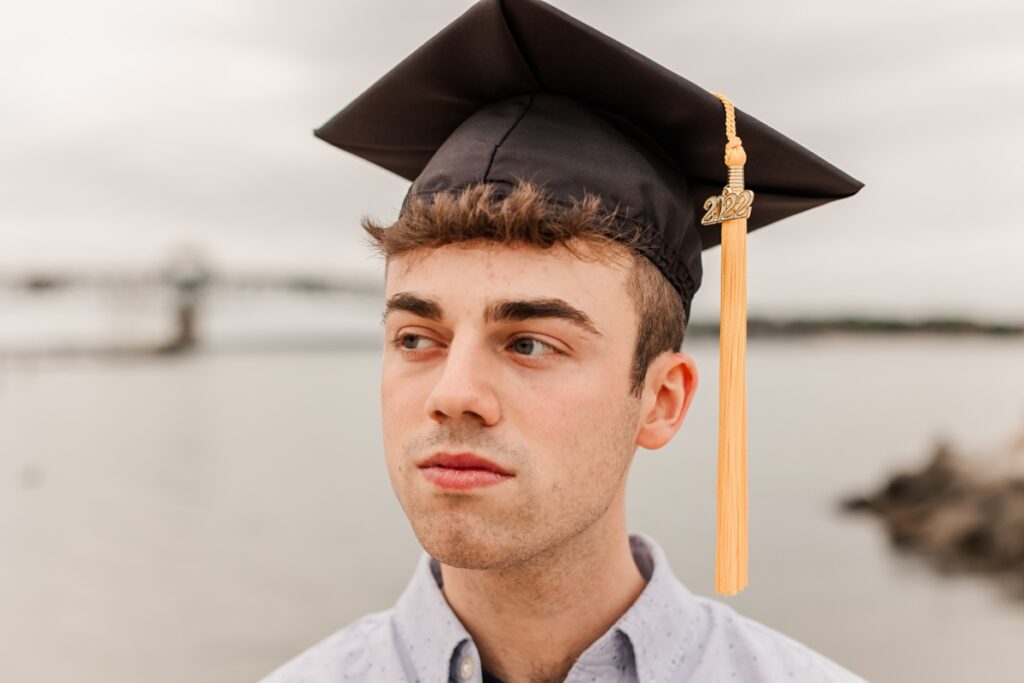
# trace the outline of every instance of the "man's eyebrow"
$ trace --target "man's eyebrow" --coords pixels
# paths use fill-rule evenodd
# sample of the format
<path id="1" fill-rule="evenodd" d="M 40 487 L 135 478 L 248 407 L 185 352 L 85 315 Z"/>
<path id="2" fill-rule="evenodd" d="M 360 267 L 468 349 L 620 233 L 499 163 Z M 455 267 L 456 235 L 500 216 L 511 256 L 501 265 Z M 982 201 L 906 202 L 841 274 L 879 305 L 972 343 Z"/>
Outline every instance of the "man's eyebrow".
<path id="1" fill-rule="evenodd" d="M 419 296 L 405 292 L 400 292 L 389 298 L 386 304 L 383 316 L 384 320 L 392 311 L 405 311 L 426 319 L 438 322 L 443 318 L 443 311 L 441 305 L 434 299 Z"/>
<path id="2" fill-rule="evenodd" d="M 521 321 L 542 318 L 554 318 L 566 320 L 596 336 L 603 336 L 590 317 L 584 312 L 559 298 L 536 298 L 531 299 L 500 301 L 489 305 L 485 313 L 485 320 L 492 322 Z M 417 316 L 437 322 L 443 320 L 443 309 L 437 300 L 401 291 L 389 298 L 385 306 L 384 318 L 393 311 L 405 311 Z"/>
<path id="3" fill-rule="evenodd" d="M 573 323 L 584 330 L 596 336 L 602 336 L 597 327 L 587 314 L 563 300 L 556 298 L 539 298 L 535 299 L 500 301 L 489 306 L 484 318 L 489 321 L 521 321 L 538 318 L 554 318 L 563 319 Z"/>

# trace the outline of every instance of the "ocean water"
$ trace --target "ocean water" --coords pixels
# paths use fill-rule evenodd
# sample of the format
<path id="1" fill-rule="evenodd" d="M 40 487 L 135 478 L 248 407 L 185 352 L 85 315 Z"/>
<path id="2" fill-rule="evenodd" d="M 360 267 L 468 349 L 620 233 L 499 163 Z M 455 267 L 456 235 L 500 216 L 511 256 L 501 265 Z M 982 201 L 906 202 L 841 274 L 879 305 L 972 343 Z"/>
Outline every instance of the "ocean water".
<path id="1" fill-rule="evenodd" d="M 246 350 L 229 344 L 180 358 L 110 362 L 56 359 L 0 363 L 0 681 L 254 681 L 306 647 L 365 613 L 389 607 L 404 587 L 420 550 L 389 487 L 381 449 L 377 384 L 380 349 L 371 345 L 299 351 Z M 890 472 L 923 464 L 940 436 L 967 450 L 984 450 L 1024 428 L 1024 344 L 1019 340 L 831 336 L 799 340 L 751 340 L 748 355 L 750 586 L 728 602 L 745 614 L 806 643 L 871 681 L 1024 681 L 1024 610 L 984 577 L 944 577 L 917 559 L 894 553 L 876 519 L 837 512 L 839 499 L 878 487 Z M 696 593 L 713 595 L 718 344 L 696 339 L 688 345 L 701 371 L 699 392 L 679 436 L 663 450 L 639 452 L 630 475 L 629 527 L 652 534 L 665 547 L 676 574 Z"/>

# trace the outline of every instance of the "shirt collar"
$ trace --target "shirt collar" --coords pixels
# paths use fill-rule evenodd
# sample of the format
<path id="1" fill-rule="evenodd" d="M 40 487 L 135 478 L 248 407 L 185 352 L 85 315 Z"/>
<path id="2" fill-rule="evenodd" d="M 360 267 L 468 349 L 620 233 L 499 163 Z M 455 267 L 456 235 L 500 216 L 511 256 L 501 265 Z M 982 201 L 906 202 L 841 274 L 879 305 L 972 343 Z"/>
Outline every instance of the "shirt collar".
<path id="1" fill-rule="evenodd" d="M 630 536 L 631 551 L 641 574 L 648 580 L 647 585 L 627 611 L 612 628 L 625 634 L 631 643 L 639 681 L 655 680 L 662 681 L 672 680 L 674 672 L 697 642 L 697 633 L 701 630 L 704 613 L 695 598 L 675 576 L 661 547 L 650 537 L 637 533 Z"/>
<path id="2" fill-rule="evenodd" d="M 593 660 L 605 657 L 624 641 L 631 648 L 639 681 L 668 681 L 685 658 L 687 649 L 694 645 L 703 614 L 692 594 L 676 579 L 660 546 L 650 537 L 637 533 L 629 536 L 631 551 L 637 566 L 647 583 L 640 595 L 609 631 L 591 645 L 579 658 L 578 665 L 589 668 Z M 472 638 L 449 605 L 442 592 L 440 567 L 437 561 L 424 552 L 410 582 L 396 604 L 395 619 L 409 656 L 421 680 L 432 681 L 448 680 L 454 658 Z M 480 664 L 473 647 L 472 656 L 477 670 Z"/>
<path id="3" fill-rule="evenodd" d="M 440 567 L 437 561 L 423 552 L 413 577 L 395 606 L 395 621 L 420 680 L 427 681 L 448 681 L 453 658 L 464 641 L 471 641 L 470 635 L 452 610 L 442 592 Z"/>

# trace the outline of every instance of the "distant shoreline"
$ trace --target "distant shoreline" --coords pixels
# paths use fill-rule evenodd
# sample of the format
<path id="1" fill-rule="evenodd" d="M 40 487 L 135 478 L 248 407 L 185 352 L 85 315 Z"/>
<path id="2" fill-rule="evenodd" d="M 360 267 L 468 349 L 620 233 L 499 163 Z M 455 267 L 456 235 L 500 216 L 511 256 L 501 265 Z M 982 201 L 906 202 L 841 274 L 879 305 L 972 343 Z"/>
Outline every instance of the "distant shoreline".
<path id="1" fill-rule="evenodd" d="M 828 334 L 873 335 L 892 335 L 921 334 L 941 336 L 988 336 L 1011 337 L 1024 335 L 1024 324 L 990 323 L 965 318 L 945 317 L 910 319 L 840 316 L 823 318 L 774 318 L 753 316 L 747 320 L 747 338 L 768 337 L 801 337 Z M 719 336 L 719 327 L 717 323 L 695 321 L 687 327 L 686 336 Z"/>

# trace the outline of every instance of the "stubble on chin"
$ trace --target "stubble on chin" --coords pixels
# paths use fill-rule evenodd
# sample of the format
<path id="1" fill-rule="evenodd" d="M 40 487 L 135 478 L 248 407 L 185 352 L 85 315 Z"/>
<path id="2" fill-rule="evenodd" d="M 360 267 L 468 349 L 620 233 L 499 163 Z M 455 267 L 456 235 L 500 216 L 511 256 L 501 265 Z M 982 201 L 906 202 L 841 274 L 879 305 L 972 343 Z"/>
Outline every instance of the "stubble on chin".
<path id="1" fill-rule="evenodd" d="M 538 540 L 539 512 L 536 505 L 524 499 L 516 499 L 514 509 L 498 505 L 486 490 L 479 495 L 449 494 L 413 486 L 403 506 L 415 535 L 426 552 L 444 564 L 455 567 L 470 569 L 499 569 L 513 566 L 529 559 Z M 498 486 L 509 486 L 519 482 L 510 482 Z"/>
<path id="2" fill-rule="evenodd" d="M 485 490 L 480 497 L 430 491 L 423 495 L 423 488 L 409 490 L 414 494 L 403 505 L 414 532 L 425 551 L 445 565 L 466 569 L 501 570 L 524 566 L 569 541 L 595 524 L 607 511 L 612 495 L 605 492 L 595 496 L 593 491 L 565 490 L 555 483 L 551 490 L 542 492 L 528 490 L 528 481 L 498 485 L 522 486 L 523 491 L 516 491 L 511 507 L 498 504 Z"/>

